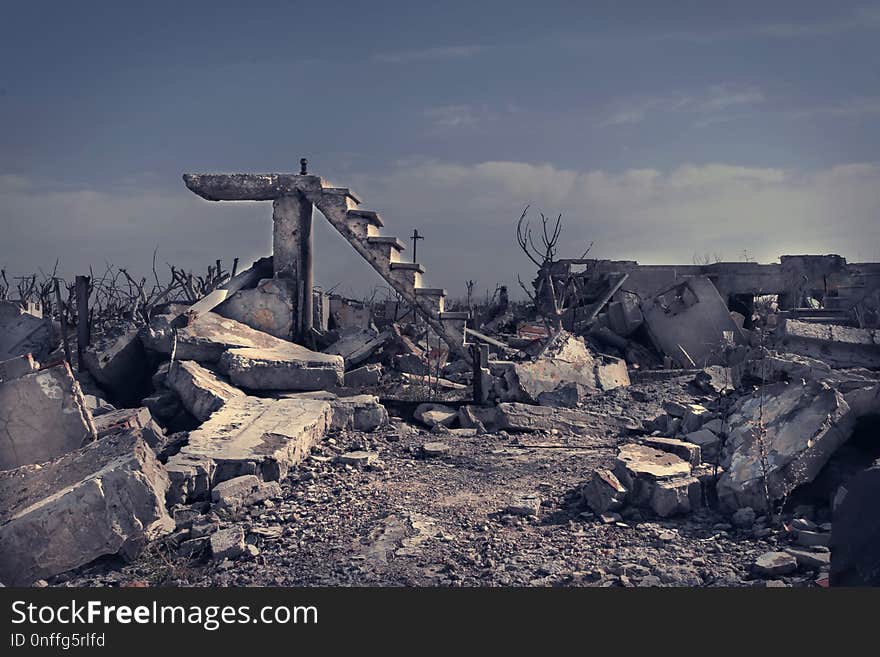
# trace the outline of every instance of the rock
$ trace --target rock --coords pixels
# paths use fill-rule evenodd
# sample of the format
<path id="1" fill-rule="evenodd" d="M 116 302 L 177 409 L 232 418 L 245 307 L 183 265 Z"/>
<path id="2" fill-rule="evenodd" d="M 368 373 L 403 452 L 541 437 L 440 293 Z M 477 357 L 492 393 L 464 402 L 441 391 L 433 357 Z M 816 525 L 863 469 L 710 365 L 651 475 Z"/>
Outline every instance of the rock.
<path id="1" fill-rule="evenodd" d="M 715 417 L 714 414 L 710 413 L 704 406 L 697 404 L 689 404 L 682 419 L 681 432 L 685 434 L 694 432 L 701 428 L 707 422 Z"/>
<path id="2" fill-rule="evenodd" d="M 29 465 L 0 473 L 0 497 L 4 502 L 0 507 L 0 579 L 8 584 L 21 586 L 88 563 L 101 556 L 119 554 L 129 558 L 135 556 L 147 542 L 173 531 L 174 523 L 165 509 L 165 490 L 168 485 L 168 478 L 150 448 L 137 431 L 109 436 L 42 465 Z"/>
<path id="3" fill-rule="evenodd" d="M 658 516 L 665 517 L 688 513 L 702 506 L 702 488 L 698 479 L 694 477 L 677 477 L 672 479 L 649 482 L 639 482 L 643 490 L 650 489 L 650 507 Z"/>
<path id="4" fill-rule="evenodd" d="M 698 445 L 692 443 L 670 438 L 656 437 L 643 437 L 640 442 L 649 447 L 674 454 L 694 466 L 698 466 L 702 462 L 701 449 Z"/>
<path id="5" fill-rule="evenodd" d="M 214 560 L 221 561 L 225 559 L 235 560 L 245 553 L 246 549 L 244 530 L 239 526 L 233 526 L 216 532 L 209 537 L 212 557 Z"/>
<path id="6" fill-rule="evenodd" d="M 263 278 L 254 288 L 238 290 L 214 309 L 214 313 L 246 325 L 258 331 L 286 340 L 290 339 L 293 329 L 295 289 L 295 280 L 284 278 Z"/>
<path id="7" fill-rule="evenodd" d="M 141 405 L 149 409 L 154 418 L 167 425 L 170 422 L 182 415 L 186 416 L 187 414 L 177 394 L 173 391 L 167 389 L 163 389 L 141 400 Z"/>
<path id="8" fill-rule="evenodd" d="M 511 431 L 543 431 L 556 429 L 563 432 L 578 434 L 584 433 L 591 425 L 591 418 L 587 414 L 573 410 L 531 405 L 519 403 L 501 403 L 496 406 L 499 428 Z"/>
<path id="9" fill-rule="evenodd" d="M 375 386 L 380 384 L 383 376 L 383 369 L 381 364 L 375 363 L 371 363 L 344 373 L 344 386 L 353 388 Z"/>
<path id="10" fill-rule="evenodd" d="M 441 442 L 428 442 L 423 444 L 422 449 L 423 454 L 427 457 L 436 457 L 448 455 L 451 450 L 450 446 L 448 444 Z"/>
<path id="11" fill-rule="evenodd" d="M 553 391 L 540 393 L 537 400 L 540 405 L 545 406 L 568 408 L 576 408 L 580 402 L 584 399 L 587 393 L 587 389 L 579 383 L 569 382 L 558 385 Z"/>
<path id="12" fill-rule="evenodd" d="M 701 453 L 701 458 L 708 463 L 716 463 L 720 455 L 721 443 L 720 438 L 714 433 L 707 429 L 702 429 L 685 435 L 684 440 L 699 446 Z"/>
<path id="13" fill-rule="evenodd" d="M 790 524 L 791 528 L 797 531 L 815 531 L 817 527 L 816 523 L 808 519 L 804 518 L 794 518 Z"/>
<path id="14" fill-rule="evenodd" d="M 201 556 L 210 545 L 210 539 L 207 537 L 200 537 L 183 541 L 177 548 L 177 554 L 184 558 L 192 559 Z"/>
<path id="15" fill-rule="evenodd" d="M 134 405 L 150 392 L 151 367 L 149 359 L 138 334 L 138 329 L 132 328 L 120 334 L 94 340 L 83 352 L 83 362 L 89 372 L 108 394 L 113 402 L 125 406 Z"/>
<path id="16" fill-rule="evenodd" d="M 235 397 L 245 395 L 242 391 L 223 380 L 213 372 L 203 367 L 194 361 L 175 361 L 169 371 L 165 384 L 178 395 L 182 404 L 197 420 L 204 422 L 213 413 L 221 408 L 226 402 Z"/>
<path id="17" fill-rule="evenodd" d="M 713 365 L 705 368 L 696 375 L 694 382 L 700 387 L 708 392 L 721 395 L 727 394 L 736 390 L 740 384 L 740 378 L 739 373 L 736 369 L 719 365 Z"/>
<path id="18" fill-rule="evenodd" d="M 137 407 L 139 408 L 115 410 L 101 415 L 94 419 L 98 439 L 117 433 L 127 432 L 133 429 L 140 430 L 142 437 L 152 448 L 157 449 L 163 445 L 165 436 L 163 430 L 155 422 L 149 410 L 145 407 Z"/>
<path id="19" fill-rule="evenodd" d="M 359 431 L 371 432 L 388 422 L 388 412 L 375 395 L 338 396 L 333 393 L 321 391 L 302 393 L 290 393 L 283 395 L 284 398 L 297 399 L 310 399 L 327 401 L 331 407 L 331 428 L 336 430 L 351 429 Z"/>
<path id="20" fill-rule="evenodd" d="M 459 416 L 459 422 L 462 428 L 472 428 L 481 431 L 489 430 L 499 425 L 500 416 L 495 406 L 486 406 L 464 405 L 459 408 L 458 414 Z"/>
<path id="21" fill-rule="evenodd" d="M 25 309 L 15 302 L 0 300 L 0 361 L 4 361 L 31 353 L 34 359 L 41 361 L 45 360 L 49 355 L 61 342 L 51 320 L 42 317 L 42 312 L 31 308 Z"/>
<path id="22" fill-rule="evenodd" d="M 212 502 L 220 509 L 234 511 L 244 507 L 254 505 L 267 499 L 280 497 L 282 493 L 280 485 L 276 482 L 264 482 L 254 475 L 245 475 L 227 480 L 215 485 L 211 493 Z"/>
<path id="23" fill-rule="evenodd" d="M 224 353 L 220 360 L 219 368 L 227 374 L 234 385 L 253 390 L 320 390 L 343 386 L 343 362 L 342 357 L 314 352 L 299 345 L 282 342 L 273 349 L 259 348 L 233 348 Z"/>
<path id="24" fill-rule="evenodd" d="M 589 349 L 583 339 L 562 331 L 550 341 L 535 361 L 512 364 L 508 371 L 511 386 L 514 391 L 514 401 L 537 403 L 541 394 L 554 391 L 561 385 L 568 383 L 578 384 L 588 393 L 630 385 L 625 361 L 607 356 L 596 356 Z"/>
<path id="25" fill-rule="evenodd" d="M 539 494 L 532 494 L 518 495 L 511 499 L 509 503 L 503 508 L 503 513 L 511 515 L 522 516 L 526 517 L 531 516 L 538 516 L 541 504 L 541 498 Z"/>
<path id="26" fill-rule="evenodd" d="M 663 410 L 670 416 L 677 418 L 683 418 L 688 408 L 686 404 L 672 400 L 667 400 L 662 403 Z"/>
<path id="27" fill-rule="evenodd" d="M 831 554 L 815 552 L 804 550 L 800 550 L 793 548 L 786 548 L 786 552 L 795 558 L 799 567 L 806 569 L 820 569 L 830 566 Z"/>
<path id="28" fill-rule="evenodd" d="M 431 373 L 430 366 L 425 358 L 415 354 L 409 353 L 395 355 L 392 359 L 393 368 L 399 371 L 416 375 L 425 376 Z"/>
<path id="29" fill-rule="evenodd" d="M 308 454 L 310 449 L 325 433 L 330 423 L 331 409 L 326 401 L 295 399 L 266 399 L 243 396 L 233 398 L 196 430 L 190 432 L 188 444 L 168 459 L 167 468 L 172 484 L 168 494 L 171 503 L 190 502 L 205 498 L 211 486 L 235 477 L 251 474 L 265 481 L 276 481 L 285 477 L 290 468 L 298 463 Z"/>
<path id="30" fill-rule="evenodd" d="M 820 546 L 828 547 L 831 542 L 831 536 L 830 534 L 811 531 L 799 531 L 796 540 L 797 544 L 805 547 Z"/>
<path id="31" fill-rule="evenodd" d="M 757 558 L 753 565 L 753 569 L 756 575 L 762 577 L 772 577 L 789 574 L 797 570 L 798 564 L 795 557 L 785 552 L 776 552 L 772 551 L 763 554 Z"/>
<path id="32" fill-rule="evenodd" d="M 773 384 L 739 400 L 728 418 L 728 436 L 721 461 L 725 469 L 718 483 L 719 501 L 727 508 L 750 507 L 764 511 L 766 504 L 761 453 L 767 454 L 767 485 L 771 500 L 778 500 L 798 486 L 812 481 L 838 447 L 850 437 L 855 421 L 841 393 L 816 382 L 803 384 Z M 763 418 L 764 432 L 757 431 Z"/>
<path id="33" fill-rule="evenodd" d="M 95 395 L 84 394 L 83 397 L 86 407 L 94 418 L 117 410 L 114 406 L 105 400 L 95 396 Z"/>
<path id="34" fill-rule="evenodd" d="M 203 363 L 216 363 L 227 350 L 235 348 L 283 349 L 285 345 L 292 344 L 268 334 L 255 330 L 244 324 L 221 316 L 212 312 L 205 312 L 177 331 L 175 350 L 175 360 L 191 360 Z M 171 355 L 174 332 L 172 324 L 179 313 L 187 309 L 175 304 L 168 314 L 160 315 L 153 318 L 149 327 L 142 329 L 140 333 L 141 340 L 148 349 L 167 355 Z"/>
<path id="35" fill-rule="evenodd" d="M 598 469 L 593 471 L 590 478 L 581 490 L 584 501 L 593 512 L 600 515 L 611 511 L 622 509 L 626 502 L 628 491 L 611 471 L 604 469 Z"/>
<path id="36" fill-rule="evenodd" d="M 358 450 L 342 454 L 337 457 L 337 461 L 345 465 L 349 465 L 357 467 L 363 467 L 374 464 L 378 461 L 379 457 L 378 453 L 369 451 Z"/>
<path id="37" fill-rule="evenodd" d="M 660 480 L 683 476 L 690 476 L 692 467 L 687 462 L 672 454 L 645 446 L 634 444 L 625 444 L 620 449 L 616 461 L 615 471 L 618 475 L 622 472 L 621 482 L 628 487 L 627 479 L 639 479 Z"/>
<path id="38" fill-rule="evenodd" d="M 830 586 L 880 586 L 880 510 L 877 503 L 880 498 L 880 461 L 849 479 L 835 509 L 831 538 L 831 561 Z"/>
<path id="39" fill-rule="evenodd" d="M 0 382 L 12 380 L 33 372 L 39 370 L 39 365 L 30 353 L 29 353 L 0 362 Z"/>
<path id="40" fill-rule="evenodd" d="M 458 418 L 458 410 L 441 404 L 424 403 L 417 406 L 413 414 L 414 419 L 429 427 L 433 427 L 438 424 L 448 427 L 452 426 Z"/>
<path id="41" fill-rule="evenodd" d="M 341 334 L 339 339 L 322 352 L 326 354 L 340 356 L 344 361 L 344 368 L 348 370 L 356 367 L 366 360 L 389 340 L 390 336 L 389 332 L 378 333 L 373 329 L 349 330 Z"/>
<path id="42" fill-rule="evenodd" d="M 736 527 L 743 529 L 751 528 L 755 524 L 756 518 L 756 512 L 750 507 L 743 507 L 734 512 L 731 517 L 731 523 Z"/>
<path id="43" fill-rule="evenodd" d="M 96 439 L 97 434 L 93 418 L 86 407 L 81 390 L 66 362 L 0 383 L 0 471 L 25 465 L 45 462 L 77 449 Z"/>

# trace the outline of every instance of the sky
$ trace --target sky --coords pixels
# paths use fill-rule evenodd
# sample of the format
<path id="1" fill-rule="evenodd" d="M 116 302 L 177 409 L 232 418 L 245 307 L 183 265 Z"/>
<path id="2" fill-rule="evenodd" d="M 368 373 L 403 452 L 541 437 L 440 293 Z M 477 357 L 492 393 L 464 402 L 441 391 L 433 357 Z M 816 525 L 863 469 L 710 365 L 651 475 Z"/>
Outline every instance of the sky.
<path id="1" fill-rule="evenodd" d="M 851 261 L 880 261 L 880 4 L 847 1 L 631 2 L 260 2 L 0 2 L 0 265 L 11 276 L 54 266 L 68 276 L 113 264 L 147 275 L 155 248 L 158 261 L 201 271 L 216 259 L 250 261 L 271 253 L 271 203 L 202 201 L 184 187 L 183 172 L 296 172 L 300 157 L 309 158 L 310 172 L 357 191 L 363 207 L 382 213 L 386 233 L 405 240 L 415 227 L 427 238 L 417 247 L 429 284 L 463 297 L 467 279 L 482 291 L 532 278 L 534 268 L 516 246 L 515 224 L 526 204 L 532 217 L 564 215 L 559 257 L 579 257 L 591 242 L 594 257 L 689 264 L 696 259 L 773 262 L 783 253 L 839 253 Z M 316 280 L 325 287 L 359 298 L 383 283 L 319 214 L 316 218 Z"/>

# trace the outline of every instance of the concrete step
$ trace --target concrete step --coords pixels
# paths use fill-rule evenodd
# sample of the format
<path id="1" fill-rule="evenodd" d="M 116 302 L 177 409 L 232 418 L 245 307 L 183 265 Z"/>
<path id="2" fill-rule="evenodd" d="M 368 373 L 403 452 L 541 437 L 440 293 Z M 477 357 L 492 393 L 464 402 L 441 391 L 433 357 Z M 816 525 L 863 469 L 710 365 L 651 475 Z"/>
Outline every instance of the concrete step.
<path id="1" fill-rule="evenodd" d="M 379 214 L 373 211 L 354 209 L 356 210 L 349 210 L 348 215 L 351 217 L 366 220 L 378 227 L 383 227 L 384 223 Z"/>
<path id="2" fill-rule="evenodd" d="M 380 254 L 385 259 L 390 263 L 396 263 L 400 262 L 400 253 L 405 247 L 402 242 L 395 237 L 377 236 L 368 236 L 366 239 L 368 247 Z"/>
<path id="3" fill-rule="evenodd" d="M 405 292 L 410 295 L 414 294 L 414 290 L 422 286 L 422 276 L 424 269 L 419 265 L 415 263 L 396 263 L 392 262 L 390 265 L 390 273 L 393 278 L 405 287 Z"/>
<path id="4" fill-rule="evenodd" d="M 431 310 L 432 313 L 441 314 L 444 310 L 446 290 L 441 288 L 417 288 L 415 291 L 416 296 L 420 301 L 420 305 Z"/>

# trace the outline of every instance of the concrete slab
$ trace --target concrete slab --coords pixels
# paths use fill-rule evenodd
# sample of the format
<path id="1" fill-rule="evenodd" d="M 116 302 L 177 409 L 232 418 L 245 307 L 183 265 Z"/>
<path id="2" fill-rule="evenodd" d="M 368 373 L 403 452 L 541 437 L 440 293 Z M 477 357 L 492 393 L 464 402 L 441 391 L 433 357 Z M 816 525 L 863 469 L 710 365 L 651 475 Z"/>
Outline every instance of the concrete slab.
<path id="1" fill-rule="evenodd" d="M 17 303 L 9 301 L 0 301 L 0 361 L 8 360 L 15 357 L 30 353 L 38 360 L 43 360 L 61 343 L 50 319 L 38 316 L 24 309 Z"/>
<path id="2" fill-rule="evenodd" d="M 32 354 L 29 353 L 24 355 L 15 357 L 11 359 L 0 361 L 0 382 L 4 381 L 8 381 L 36 371 L 39 367 L 38 362 L 33 358 Z"/>
<path id="3" fill-rule="evenodd" d="M 226 382 L 213 372 L 203 367 L 194 361 L 175 361 L 171 368 L 165 380 L 165 384 L 178 395 L 185 409 L 200 421 L 204 421 L 231 399 L 246 393 Z"/>
<path id="4" fill-rule="evenodd" d="M 818 359 L 833 368 L 845 368 L 862 367 L 872 369 L 880 369 L 880 329 L 864 329 L 828 324 L 821 324 L 787 319 L 781 323 L 777 330 L 777 342 L 782 349 L 793 352 L 806 357 Z"/>
<path id="5" fill-rule="evenodd" d="M 83 362 L 89 372 L 102 387 L 112 401 L 117 404 L 129 406 L 138 404 L 141 399 L 150 392 L 150 384 L 151 368 L 148 356 L 139 337 L 138 329 L 132 328 L 119 335 L 100 339 L 92 343 L 83 353 Z"/>
<path id="6" fill-rule="evenodd" d="M 388 341 L 391 336 L 389 332 L 378 333 L 371 329 L 363 329 L 343 333 L 337 341 L 324 350 L 324 354 L 340 355 L 344 360 L 346 370 L 356 367 L 363 362 Z"/>
<path id="7" fill-rule="evenodd" d="M 331 422 L 331 407 L 327 401 L 296 399 L 267 399 L 244 396 L 231 399 L 199 428 L 190 433 L 188 444 L 168 460 L 167 467 L 172 484 L 169 495 L 173 503 L 180 501 L 190 502 L 207 495 L 211 486 L 234 477 L 252 474 L 264 481 L 276 481 L 285 477 L 290 468 L 305 458 L 311 446 L 323 436 Z"/>
<path id="8" fill-rule="evenodd" d="M 165 511 L 165 490 L 168 484 L 167 476 L 146 442 L 136 431 L 110 436 L 69 454 L 39 466 L 30 465 L 0 473 L 0 551 L 0 579 L 7 584 L 22 586 L 88 563 L 99 557 L 118 553 L 128 557 L 134 556 L 145 543 L 173 530 L 174 522 Z"/>
<path id="9" fill-rule="evenodd" d="M 282 343 L 271 348 L 234 348 L 224 353 L 219 364 L 220 370 L 226 373 L 235 386 L 253 390 L 301 390 L 305 391 L 320 390 L 342 386 L 344 366 L 342 357 L 312 351 L 297 344 L 280 341 Z"/>
<path id="10" fill-rule="evenodd" d="M 224 317 L 238 321 L 254 329 L 288 341 L 292 335 L 293 327 L 295 291 L 293 279 L 268 278 L 260 281 L 256 288 L 243 290 L 237 292 L 217 307 L 214 312 Z"/>
<path id="11" fill-rule="evenodd" d="M 93 418 L 87 409 L 80 387 L 66 362 L 55 366 L 0 383 L 0 471 L 25 465 L 45 462 L 77 449 L 94 440 L 97 434 Z"/>
<path id="12" fill-rule="evenodd" d="M 330 405 L 332 413 L 330 427 L 335 430 L 350 429 L 360 431 L 371 432 L 388 422 L 388 412 L 376 396 L 366 394 L 360 395 L 342 396 L 326 391 L 310 392 L 285 394 L 283 398 L 327 401 Z"/>
<path id="13" fill-rule="evenodd" d="M 114 434 L 139 430 L 144 440 L 154 449 L 160 448 L 164 442 L 164 432 L 154 420 L 149 409 L 145 407 L 114 410 L 98 416 L 94 419 L 98 440 Z"/>

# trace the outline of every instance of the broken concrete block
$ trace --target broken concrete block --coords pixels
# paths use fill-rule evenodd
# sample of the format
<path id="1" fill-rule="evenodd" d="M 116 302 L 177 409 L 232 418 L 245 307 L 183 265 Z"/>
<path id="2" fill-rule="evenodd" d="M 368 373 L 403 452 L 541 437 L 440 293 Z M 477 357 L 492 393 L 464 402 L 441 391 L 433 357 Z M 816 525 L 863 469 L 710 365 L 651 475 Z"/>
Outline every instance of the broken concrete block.
<path id="1" fill-rule="evenodd" d="M 0 362 L 30 353 L 39 361 L 45 360 L 60 344 L 60 339 L 51 320 L 42 317 L 42 313 L 33 313 L 23 308 L 17 303 L 9 301 L 0 300 Z"/>
<path id="2" fill-rule="evenodd" d="M 625 486 L 630 487 L 627 482 L 635 478 L 645 478 L 653 480 L 660 480 L 689 475 L 691 474 L 691 466 L 684 460 L 670 453 L 642 445 L 634 444 L 627 444 L 620 447 L 616 461 L 615 472 Z"/>
<path id="3" fill-rule="evenodd" d="M 295 284 L 294 279 L 278 278 L 268 278 L 260 281 L 255 288 L 239 290 L 214 309 L 214 312 L 222 316 L 242 323 L 254 329 L 288 341 L 292 337 L 294 312 Z"/>
<path id="4" fill-rule="evenodd" d="M 880 586 L 880 512 L 877 502 L 880 497 L 880 462 L 875 462 L 873 466 L 856 475 L 847 482 L 844 493 L 834 508 L 831 543 L 831 561 L 830 582 L 831 586 Z"/>
<path id="5" fill-rule="evenodd" d="M 349 371 L 344 373 L 344 385 L 347 387 L 367 387 L 379 385 L 382 379 L 383 373 L 383 368 L 381 364 L 376 363 L 372 363 Z"/>
<path id="6" fill-rule="evenodd" d="M 378 333 L 371 329 L 362 329 L 364 330 L 349 331 L 342 334 L 338 340 L 322 351 L 326 354 L 341 356 L 344 360 L 346 370 L 356 367 L 383 346 L 390 336 L 389 332 Z"/>
<path id="7" fill-rule="evenodd" d="M 97 435 L 94 421 L 86 406 L 81 390 L 66 362 L 55 366 L 0 383 L 0 471 L 25 465 L 45 462 L 77 449 L 94 440 Z"/>
<path id="8" fill-rule="evenodd" d="M 161 446 L 164 442 L 164 432 L 155 422 L 148 408 L 144 407 L 115 410 L 93 418 L 98 438 L 100 439 L 113 434 L 138 430 L 146 442 L 155 449 Z"/>
<path id="9" fill-rule="evenodd" d="M 378 453 L 370 451 L 358 450 L 342 454 L 337 457 L 337 461 L 342 464 L 357 467 L 364 467 L 376 463 L 379 459 Z"/>
<path id="10" fill-rule="evenodd" d="M 11 380 L 33 372 L 39 369 L 39 365 L 34 359 L 31 353 L 27 354 L 0 362 L 0 382 Z"/>
<path id="11" fill-rule="evenodd" d="M 708 392 L 721 395 L 727 394 L 737 389 L 740 384 L 740 378 L 739 369 L 717 365 L 712 365 L 705 368 L 695 376 L 695 383 L 700 387 Z"/>
<path id="12" fill-rule="evenodd" d="M 290 468 L 305 458 L 311 448 L 325 433 L 330 423 L 331 409 L 326 401 L 298 399 L 266 399 L 244 396 L 231 399 L 196 430 L 190 432 L 188 444 L 168 460 L 167 467 L 172 484 L 172 503 L 195 501 L 207 493 L 208 488 L 228 479 L 249 474 L 255 475 L 264 481 L 276 481 L 285 477 Z"/>
<path id="13" fill-rule="evenodd" d="M 847 368 L 862 367 L 870 369 L 880 369 L 880 329 L 867 329 L 786 319 L 777 328 L 777 341 L 784 350 L 820 360 L 833 368 Z"/>
<path id="14" fill-rule="evenodd" d="M 424 403 L 417 406 L 413 414 L 414 419 L 429 427 L 433 427 L 439 424 L 450 428 L 458 418 L 458 413 L 456 409 L 440 404 Z"/>
<path id="15" fill-rule="evenodd" d="M 226 373 L 234 385 L 253 390 L 320 390 L 343 386 L 343 361 L 342 357 L 312 351 L 299 345 L 283 342 L 272 349 L 248 348 L 237 348 L 228 350 L 221 358 L 219 368 Z"/>
<path id="16" fill-rule="evenodd" d="M 511 431 L 547 431 L 555 429 L 566 433 L 581 434 L 589 428 L 591 419 L 587 414 L 573 410 L 516 403 L 505 402 L 497 405 L 496 410 L 499 428 Z"/>
<path id="17" fill-rule="evenodd" d="M 716 463 L 720 455 L 721 439 L 712 431 L 704 428 L 699 430 L 685 435 L 683 440 L 698 446 L 701 452 L 701 458 L 709 463 Z"/>
<path id="18" fill-rule="evenodd" d="M 177 330 L 175 341 L 173 323 L 182 307 L 173 305 L 170 313 L 152 318 L 151 325 L 140 331 L 140 337 L 146 348 L 169 355 L 175 346 L 175 360 L 192 360 L 203 363 L 216 363 L 227 350 L 235 348 L 278 349 L 290 343 L 231 319 L 225 318 L 213 312 L 205 312 L 185 326 Z"/>
<path id="19" fill-rule="evenodd" d="M 604 469 L 598 469 L 593 471 L 590 478 L 581 490 L 583 498 L 588 507 L 595 513 L 601 514 L 622 509 L 626 502 L 628 490 L 611 471 Z"/>
<path id="20" fill-rule="evenodd" d="M 674 454 L 694 466 L 698 466 L 702 461 L 701 449 L 698 445 L 691 442 L 686 442 L 676 439 L 660 437 L 645 437 L 641 439 L 641 443 L 649 447 Z"/>
<path id="21" fill-rule="evenodd" d="M 211 535 L 209 540 L 213 559 L 220 561 L 227 559 L 234 560 L 244 554 L 246 550 L 244 531 L 242 527 L 238 526 L 233 526 L 225 529 L 219 530 Z"/>
<path id="22" fill-rule="evenodd" d="M 245 394 L 242 391 L 227 383 L 211 371 L 192 361 L 175 361 L 172 365 L 166 378 L 166 385 L 178 395 L 183 406 L 199 421 L 205 421 L 214 412 L 220 409 L 228 400 Z"/>
<path id="23" fill-rule="evenodd" d="M 83 397 L 86 407 L 94 418 L 107 413 L 117 410 L 115 406 L 103 399 L 94 395 L 84 394 Z"/>
<path id="24" fill-rule="evenodd" d="M 167 389 L 162 389 L 151 395 L 142 399 L 141 404 L 149 409 L 154 418 L 166 424 L 182 414 L 186 414 L 179 397 L 175 392 Z"/>
<path id="25" fill-rule="evenodd" d="M 721 362 L 724 347 L 732 341 L 742 345 L 746 342 L 744 334 L 731 317 L 727 306 L 710 279 L 704 276 L 692 276 L 644 300 L 641 305 L 648 334 L 657 349 L 683 368 L 701 368 Z"/>
<path id="26" fill-rule="evenodd" d="M 301 393 L 290 393 L 282 396 L 286 398 L 297 399 L 310 399 L 327 401 L 331 407 L 331 423 L 330 428 L 337 430 L 350 429 L 361 431 L 370 432 L 387 423 L 388 419 L 388 412 L 375 395 L 366 395 L 338 396 L 334 393 L 323 391 Z"/>
<path id="27" fill-rule="evenodd" d="M 786 548 L 785 551 L 796 559 L 799 568 L 810 570 L 818 570 L 826 568 L 831 564 L 831 552 L 815 552 L 807 550 L 802 550 L 794 548 Z M 831 586 L 837 586 L 832 581 Z"/>
<path id="28" fill-rule="evenodd" d="M 625 360 L 605 355 L 600 355 L 595 366 L 596 381 L 599 389 L 603 391 L 629 386 L 630 382 L 626 361 Z"/>
<path id="29" fill-rule="evenodd" d="M 425 457 L 437 457 L 444 456 L 450 453 L 451 448 L 448 444 L 441 442 L 427 442 L 422 445 L 422 452 Z"/>
<path id="30" fill-rule="evenodd" d="M 608 304 L 607 309 L 607 319 L 609 328 L 618 335 L 626 337 L 635 332 L 644 323 L 644 318 L 637 297 L 631 294 L 624 294 L 620 301 L 614 301 Z"/>
<path id="31" fill-rule="evenodd" d="M 515 495 L 502 509 L 502 513 L 526 517 L 539 515 L 542 499 L 538 493 Z"/>
<path id="32" fill-rule="evenodd" d="M 650 508 L 658 515 L 662 517 L 688 513 L 700 507 L 702 503 L 702 487 L 697 477 L 678 477 L 671 479 L 652 482 L 650 486 Z"/>
<path id="33" fill-rule="evenodd" d="M 496 427 L 499 423 L 500 415 L 495 407 L 487 406 L 464 405 L 459 408 L 459 423 L 462 428 L 482 431 Z"/>
<path id="34" fill-rule="evenodd" d="M 267 499 L 280 497 L 282 493 L 280 485 L 275 481 L 265 482 L 254 475 L 245 475 L 221 482 L 215 485 L 211 492 L 211 500 L 218 508 L 230 511 L 235 511 L 241 508 L 259 503 Z"/>
<path id="35" fill-rule="evenodd" d="M 696 431 L 709 421 L 717 416 L 700 404 L 688 404 L 684 416 L 682 417 L 681 432 L 686 434 Z"/>
<path id="36" fill-rule="evenodd" d="M 718 481 L 719 500 L 729 509 L 746 506 L 761 510 L 767 509 L 762 454 L 766 454 L 766 486 L 772 501 L 778 500 L 798 486 L 812 481 L 831 456 L 850 437 L 855 420 L 850 408 L 840 393 L 820 383 L 810 382 L 804 385 L 792 384 L 773 384 L 739 400 L 728 418 L 728 437 L 724 447 L 722 461 L 725 471 Z"/>
<path id="37" fill-rule="evenodd" d="M 431 369 L 426 359 L 414 354 L 398 354 L 392 357 L 393 368 L 399 371 L 416 375 L 425 376 L 431 373 Z"/>
<path id="38" fill-rule="evenodd" d="M 763 577 L 771 577 L 788 574 L 797 570 L 797 561 L 795 557 L 785 552 L 774 552 L 765 553 L 758 557 L 753 566 L 754 573 L 758 576 Z"/>
<path id="39" fill-rule="evenodd" d="M 572 382 L 569 382 L 558 385 L 553 391 L 547 392 L 541 392 L 538 396 L 538 405 L 566 408 L 576 408 L 581 401 L 583 401 L 587 394 L 587 390 L 580 384 Z"/>
<path id="40" fill-rule="evenodd" d="M 47 463 L 31 465 L 0 473 L 0 497 L 4 502 L 0 507 L 0 579 L 10 585 L 25 585 L 88 563 L 104 555 L 121 554 L 126 557 L 134 557 L 145 543 L 173 530 L 174 523 L 165 510 L 165 491 L 169 481 L 152 450 L 136 431 L 109 436 Z"/>
<path id="41" fill-rule="evenodd" d="M 150 392 L 151 369 L 147 354 L 135 328 L 131 328 L 120 335 L 104 337 L 95 341 L 86 348 L 83 354 L 83 362 L 89 372 L 102 387 L 114 403 L 127 406 L 133 405 Z"/>

